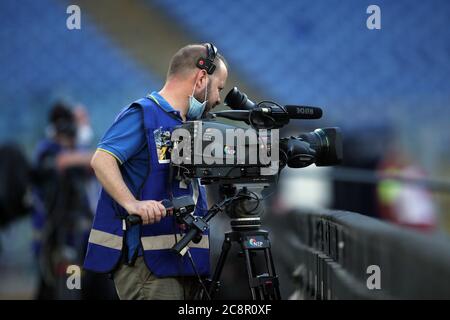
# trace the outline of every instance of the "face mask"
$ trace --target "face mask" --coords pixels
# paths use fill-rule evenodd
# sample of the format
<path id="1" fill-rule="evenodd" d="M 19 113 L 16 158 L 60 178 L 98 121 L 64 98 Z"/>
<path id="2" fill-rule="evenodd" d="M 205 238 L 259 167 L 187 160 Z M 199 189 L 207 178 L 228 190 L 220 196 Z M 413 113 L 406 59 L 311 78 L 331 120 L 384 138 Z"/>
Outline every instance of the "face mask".
<path id="1" fill-rule="evenodd" d="M 189 96 L 189 109 L 187 115 L 187 119 L 190 120 L 196 120 L 200 119 L 203 113 L 207 103 L 207 82 L 206 84 L 205 95 L 205 99 L 203 103 L 199 102 L 194 96 L 195 86 L 194 84 L 194 89 L 192 93 L 193 94 Z"/>
<path id="2" fill-rule="evenodd" d="M 90 146 L 92 142 L 94 135 L 92 128 L 88 125 L 83 125 L 79 127 L 77 131 L 77 144 L 81 146 Z"/>

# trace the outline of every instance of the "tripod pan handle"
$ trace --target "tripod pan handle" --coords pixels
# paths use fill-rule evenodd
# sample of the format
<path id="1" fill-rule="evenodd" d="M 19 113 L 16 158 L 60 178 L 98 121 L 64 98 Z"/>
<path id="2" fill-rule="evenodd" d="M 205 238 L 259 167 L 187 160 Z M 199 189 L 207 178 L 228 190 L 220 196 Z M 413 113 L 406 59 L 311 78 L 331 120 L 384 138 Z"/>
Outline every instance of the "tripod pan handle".
<path id="1" fill-rule="evenodd" d="M 172 247 L 172 250 L 179 254 L 181 254 L 182 250 L 187 246 L 187 244 L 195 238 L 198 232 L 198 230 L 194 228 L 191 228 L 188 233 L 182 238 Z"/>

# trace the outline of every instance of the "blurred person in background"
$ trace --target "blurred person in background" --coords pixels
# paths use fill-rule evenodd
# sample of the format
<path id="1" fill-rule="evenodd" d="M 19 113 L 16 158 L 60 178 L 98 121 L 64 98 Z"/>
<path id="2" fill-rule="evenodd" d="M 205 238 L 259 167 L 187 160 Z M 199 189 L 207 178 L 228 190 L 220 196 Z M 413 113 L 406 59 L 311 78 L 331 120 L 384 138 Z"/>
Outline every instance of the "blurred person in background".
<path id="1" fill-rule="evenodd" d="M 436 206 L 430 192 L 423 186 L 416 182 L 401 181 L 389 178 L 389 174 L 406 179 L 417 179 L 426 178 L 427 176 L 424 170 L 410 160 L 398 144 L 389 148 L 384 157 L 380 162 L 378 168 L 378 172 L 381 176 L 381 180 L 377 186 L 377 197 L 380 217 L 391 222 L 425 231 L 431 231 L 435 229 L 437 221 L 436 212 Z"/>
<path id="2" fill-rule="evenodd" d="M 0 146 L 0 231 L 19 218 L 28 215 L 31 209 L 29 193 L 29 186 L 31 182 L 31 167 L 29 162 L 21 147 L 17 144 L 13 143 L 8 143 Z M 0 253 L 2 248 L 0 246 Z"/>
<path id="3" fill-rule="evenodd" d="M 35 153 L 34 165 L 35 179 L 33 190 L 33 198 L 34 208 L 32 217 L 34 232 L 33 248 L 39 267 L 39 286 L 36 299 L 81 298 L 81 292 L 77 290 L 69 291 L 66 287 L 67 276 L 66 271 L 68 265 L 81 265 L 86 245 L 89 228 L 93 215 L 89 205 L 89 200 L 85 187 L 87 182 L 93 175 L 89 165 L 92 153 L 85 149 L 80 149 L 77 139 L 78 127 L 77 119 L 71 108 L 63 103 L 59 102 L 50 109 L 46 131 L 47 137 L 38 143 Z"/>

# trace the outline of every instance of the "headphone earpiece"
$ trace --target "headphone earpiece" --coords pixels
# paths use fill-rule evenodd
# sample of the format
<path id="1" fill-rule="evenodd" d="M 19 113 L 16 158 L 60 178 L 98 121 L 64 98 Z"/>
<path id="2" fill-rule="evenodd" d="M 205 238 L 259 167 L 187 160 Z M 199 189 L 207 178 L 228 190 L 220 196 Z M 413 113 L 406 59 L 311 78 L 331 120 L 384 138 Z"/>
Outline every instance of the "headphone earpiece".
<path id="1" fill-rule="evenodd" d="M 216 66 L 214 63 L 214 61 L 217 55 L 217 49 L 214 45 L 210 43 L 206 43 L 205 45 L 207 52 L 207 57 L 200 57 L 197 61 L 197 62 L 196 66 L 201 69 L 206 70 L 208 74 L 213 74 L 216 68 Z"/>

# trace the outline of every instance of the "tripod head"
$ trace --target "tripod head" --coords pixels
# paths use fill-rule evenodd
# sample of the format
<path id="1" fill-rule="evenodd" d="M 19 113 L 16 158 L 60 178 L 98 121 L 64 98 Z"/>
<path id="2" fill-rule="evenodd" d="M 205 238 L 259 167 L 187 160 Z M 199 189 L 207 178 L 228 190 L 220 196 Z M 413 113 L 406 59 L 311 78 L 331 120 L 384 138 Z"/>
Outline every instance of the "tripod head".
<path id="1" fill-rule="evenodd" d="M 225 195 L 225 199 L 233 199 L 226 207 L 224 211 L 230 218 L 230 224 L 233 231 L 258 230 L 261 225 L 261 216 L 264 210 L 262 205 L 260 205 L 260 200 L 257 194 L 249 190 L 247 186 L 239 188 L 231 184 L 225 184 L 220 186 L 220 192 Z"/>

